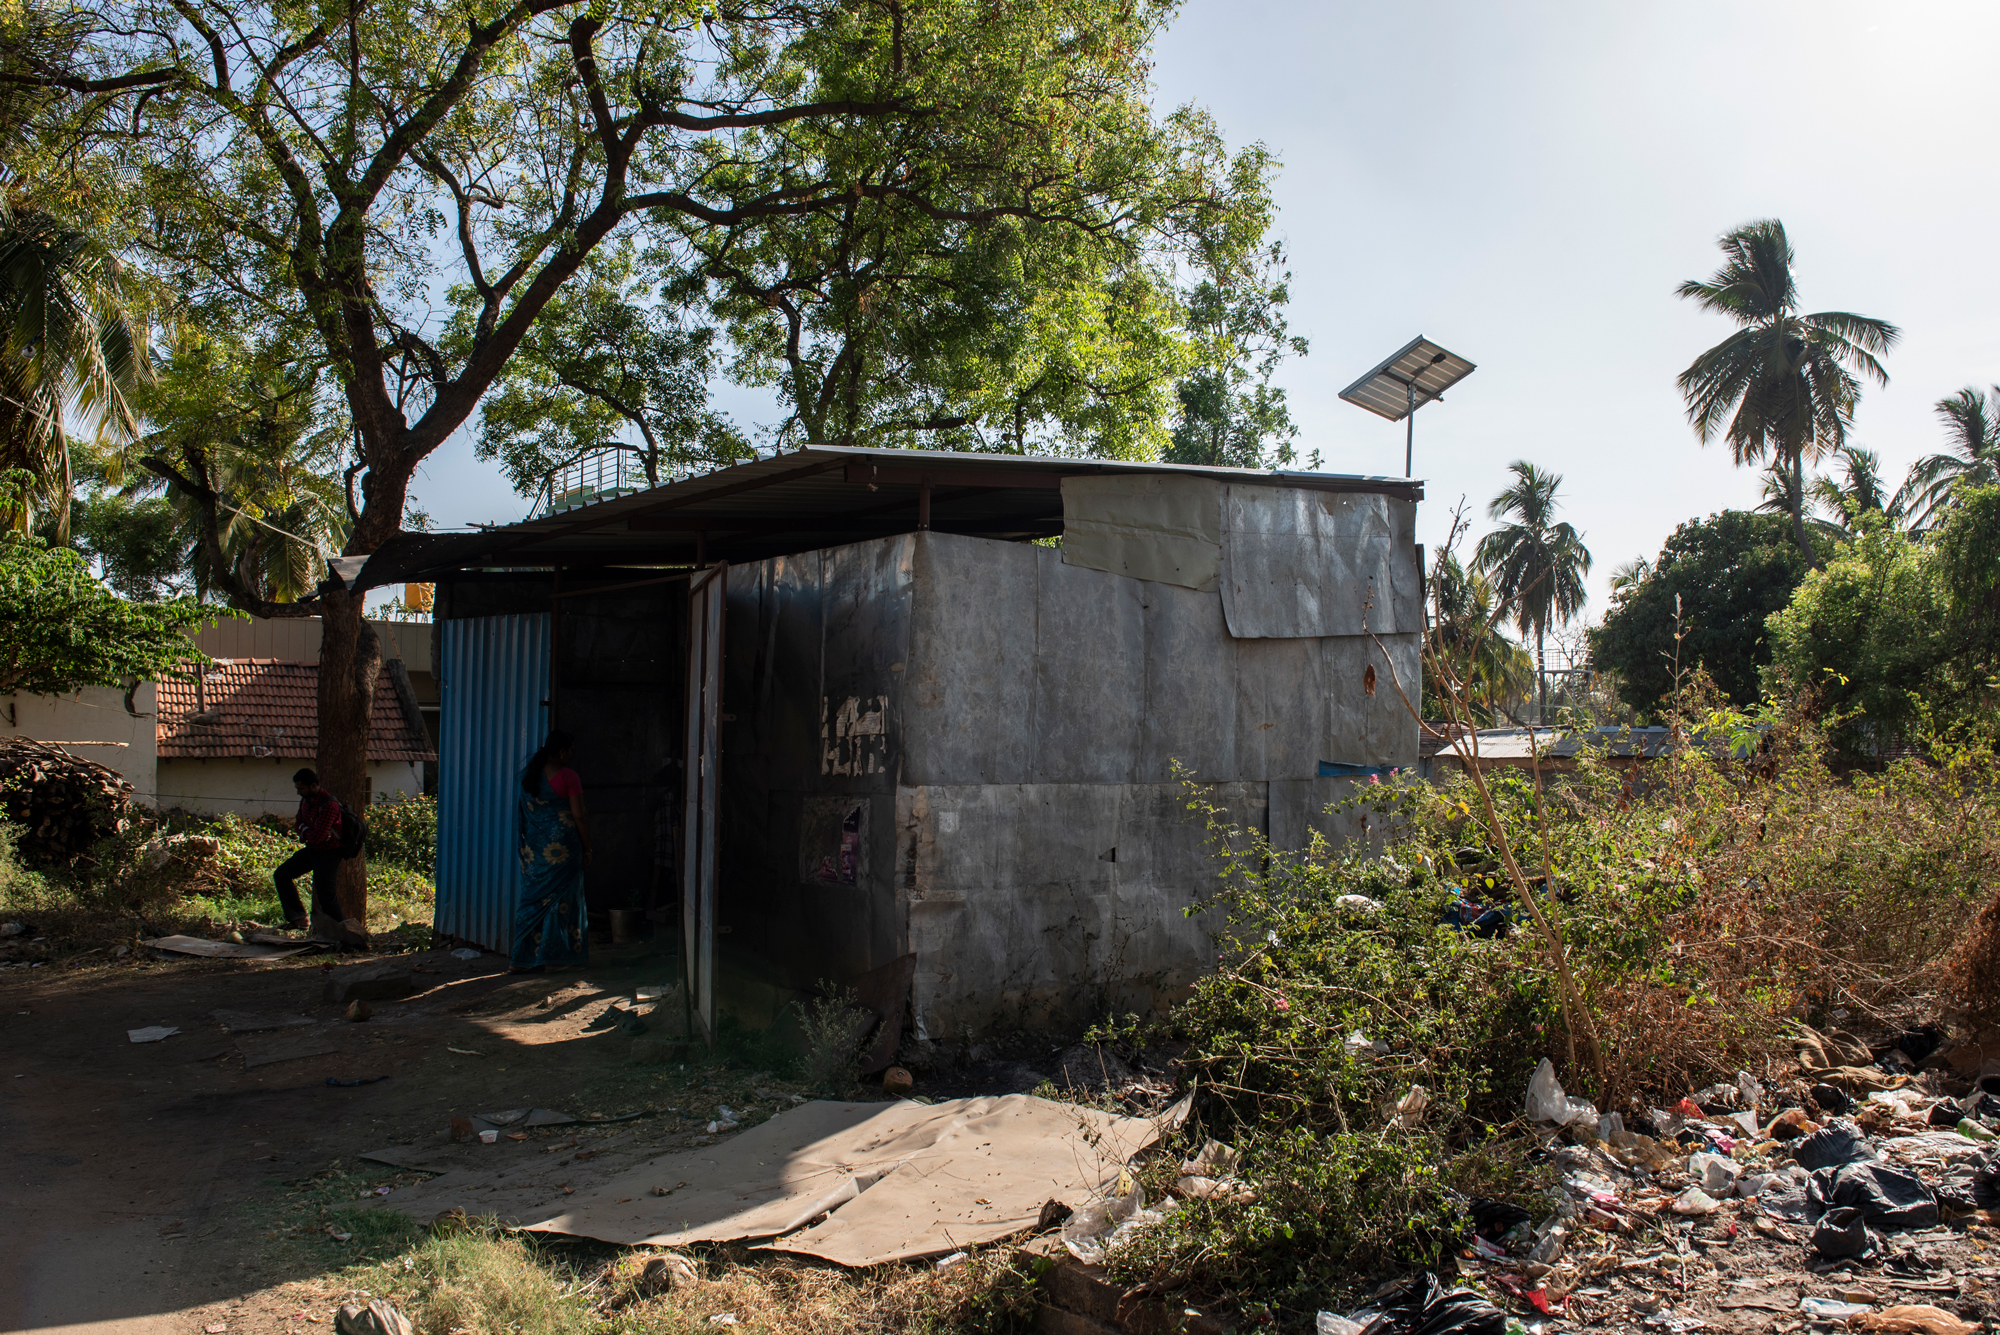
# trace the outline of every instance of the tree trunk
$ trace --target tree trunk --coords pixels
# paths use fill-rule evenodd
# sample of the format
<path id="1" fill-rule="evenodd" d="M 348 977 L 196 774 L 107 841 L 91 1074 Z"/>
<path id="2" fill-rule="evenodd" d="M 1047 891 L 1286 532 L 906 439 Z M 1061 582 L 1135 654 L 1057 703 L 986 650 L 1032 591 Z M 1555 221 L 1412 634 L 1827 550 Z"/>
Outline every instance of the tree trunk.
<path id="1" fill-rule="evenodd" d="M 364 618 L 365 594 L 329 591 L 322 596 L 322 639 L 318 685 L 318 771 L 322 786 L 359 812 L 365 813 L 370 797 L 367 754 L 374 693 L 381 671 L 382 655 L 379 640 Z M 366 852 L 341 864 L 338 881 L 338 896 L 345 917 L 358 922 L 363 933 L 367 920 Z"/>
<path id="2" fill-rule="evenodd" d="M 1536 720 L 1538 727 L 1546 721 L 1546 708 L 1547 686 L 1544 649 L 1545 626 L 1537 625 L 1536 655 L 1538 682 L 1538 699 Z"/>
<path id="3" fill-rule="evenodd" d="M 1788 500 L 1793 526 L 1795 543 L 1813 569 L 1819 565 L 1803 515 L 1804 498 L 1803 489 L 1803 451 L 1793 456 Z"/>

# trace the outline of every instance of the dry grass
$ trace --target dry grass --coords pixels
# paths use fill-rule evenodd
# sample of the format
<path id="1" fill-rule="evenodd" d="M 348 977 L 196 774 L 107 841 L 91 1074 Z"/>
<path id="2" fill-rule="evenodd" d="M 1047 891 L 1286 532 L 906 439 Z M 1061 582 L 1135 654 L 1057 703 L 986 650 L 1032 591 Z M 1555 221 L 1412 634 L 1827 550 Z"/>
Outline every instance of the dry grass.
<path id="1" fill-rule="evenodd" d="M 565 1245 L 478 1225 L 435 1232 L 394 1257 L 344 1273 L 342 1282 L 387 1298 L 408 1315 L 422 1335 L 674 1335 L 717 1331 L 732 1316 L 734 1330 L 761 1335 L 845 1335 L 849 1332 L 912 1335 L 947 1330 L 972 1335 L 1030 1329 L 1029 1260 L 1000 1250 L 983 1252 L 943 1271 L 926 1262 L 856 1271 L 741 1247 L 717 1248 L 695 1258 L 700 1280 L 658 1296 L 644 1293 L 637 1281 L 652 1250 L 615 1251 L 588 1245 Z"/>

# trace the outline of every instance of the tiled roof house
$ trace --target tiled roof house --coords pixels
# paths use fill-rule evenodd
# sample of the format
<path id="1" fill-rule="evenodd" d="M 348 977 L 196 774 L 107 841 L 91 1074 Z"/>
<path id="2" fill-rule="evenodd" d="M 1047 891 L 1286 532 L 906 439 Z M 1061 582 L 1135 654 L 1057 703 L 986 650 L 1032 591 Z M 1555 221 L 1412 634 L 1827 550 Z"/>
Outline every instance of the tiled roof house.
<path id="1" fill-rule="evenodd" d="M 157 784 L 159 805 L 219 813 L 230 810 L 247 816 L 289 809 L 296 801 L 290 777 L 299 767 L 311 765 L 318 751 L 317 664 L 263 659 L 219 660 L 197 680 L 159 682 L 157 689 Z M 368 752 L 371 797 L 378 801 L 423 790 L 422 764 L 436 759 L 407 680 L 398 681 L 392 665 L 385 665 L 376 689 Z"/>

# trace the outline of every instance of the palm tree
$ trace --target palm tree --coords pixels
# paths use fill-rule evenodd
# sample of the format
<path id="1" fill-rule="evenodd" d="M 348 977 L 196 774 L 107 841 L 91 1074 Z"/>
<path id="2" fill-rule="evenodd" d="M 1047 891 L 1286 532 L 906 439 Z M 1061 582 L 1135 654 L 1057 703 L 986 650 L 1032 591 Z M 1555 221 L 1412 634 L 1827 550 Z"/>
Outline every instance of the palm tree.
<path id="1" fill-rule="evenodd" d="M 1435 635 L 1440 651 L 1438 664 L 1456 677 L 1477 722 L 1492 724 L 1506 708 L 1507 702 L 1531 696 L 1534 665 L 1526 651 L 1495 629 L 1496 598 L 1490 582 L 1480 573 L 1464 569 L 1454 556 L 1447 553 L 1440 568 L 1435 601 Z M 1433 659 L 1426 657 L 1424 695 L 1426 702 L 1441 702 L 1447 694 L 1446 684 L 1432 679 Z"/>
<path id="2" fill-rule="evenodd" d="M 1610 592 L 1616 596 L 1636 589 L 1652 576 L 1651 560 L 1640 555 L 1614 568 L 1609 582 Z"/>
<path id="3" fill-rule="evenodd" d="M 1879 453 L 1848 445 L 1838 452 L 1845 477 L 1823 476 L 1814 477 L 1809 489 L 1810 498 L 1831 520 L 1830 529 L 1843 536 L 1850 536 L 1857 530 L 1861 516 L 1875 513 L 1899 528 L 1905 519 L 1907 486 L 1891 495 L 1881 477 Z"/>
<path id="4" fill-rule="evenodd" d="M 1538 697 L 1538 723 L 1545 711 L 1547 691 L 1544 642 L 1549 625 L 1568 621 L 1580 612 L 1587 597 L 1582 578 L 1591 568 L 1591 557 L 1574 528 L 1567 522 L 1553 522 L 1562 476 L 1541 471 L 1526 460 L 1509 465 L 1516 481 L 1497 495 L 1488 506 L 1489 518 L 1515 520 L 1483 538 L 1476 549 L 1475 568 L 1491 580 L 1496 595 L 1514 608 L 1513 619 L 1521 634 L 1534 633 Z"/>
<path id="5" fill-rule="evenodd" d="M 0 470 L 22 469 L 33 481 L 10 507 L 5 521 L 18 532 L 33 527 L 35 501 L 54 518 L 59 540 L 66 540 L 69 499 L 74 482 L 68 421 L 130 440 L 136 433 L 135 417 L 126 397 L 151 374 L 148 347 L 150 293 L 145 280 L 100 242 L 40 211 L 17 211 L 0 204 Z"/>
<path id="6" fill-rule="evenodd" d="M 1971 386 L 1937 402 L 1934 410 L 1944 421 L 1953 453 L 1933 455 L 1918 461 L 1911 469 L 1899 497 L 1911 515 L 1913 527 L 1929 527 L 1952 502 L 1952 493 L 1958 485 L 1989 486 L 2000 482 L 2000 386 L 1994 387 L 1991 401 Z"/>
<path id="7" fill-rule="evenodd" d="M 1700 355 L 1678 378 L 1690 421 L 1704 445 L 1721 434 L 1738 465 L 1766 461 L 1787 477 L 1786 503 L 1792 518 L 1795 542 L 1810 561 L 1818 564 L 1805 521 L 1805 461 L 1844 447 L 1860 391 L 1859 373 L 1885 386 L 1889 378 L 1875 355 L 1892 347 L 1900 332 L 1886 321 L 1839 311 L 1801 314 L 1792 268 L 1795 255 L 1779 220 L 1761 220 L 1730 231 L 1719 242 L 1727 261 L 1709 280 L 1683 282 L 1677 294 L 1736 321 L 1740 330 Z"/>

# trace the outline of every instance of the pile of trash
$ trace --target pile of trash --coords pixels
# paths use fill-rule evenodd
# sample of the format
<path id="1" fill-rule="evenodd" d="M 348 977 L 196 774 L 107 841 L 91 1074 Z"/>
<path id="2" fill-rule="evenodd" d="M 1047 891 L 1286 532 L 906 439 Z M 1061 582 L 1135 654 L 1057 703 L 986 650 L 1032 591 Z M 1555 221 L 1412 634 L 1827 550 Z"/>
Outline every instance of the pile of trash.
<path id="1" fill-rule="evenodd" d="M 1626 1318 L 1677 1335 L 1711 1324 L 1730 1311 L 1784 1312 L 1795 1324 L 1853 1322 L 1856 1329 L 1928 1335 L 1961 1335 L 1975 1328 L 1937 1308 L 1938 1320 L 1886 1303 L 1888 1296 L 1978 1294 L 2000 1270 L 1955 1272 L 1937 1251 L 1949 1242 L 1970 1256 L 1982 1226 L 2000 1223 L 2000 1063 L 1990 1063 L 1969 1081 L 1913 1070 L 1943 1035 L 1931 1032 L 1879 1057 L 1851 1035 L 1800 1031 L 1801 1075 L 1783 1087 L 1769 1087 L 1747 1072 L 1684 1096 L 1672 1106 L 1605 1111 L 1564 1091 L 1546 1059 L 1529 1082 L 1524 1104 L 1560 1177 L 1540 1218 L 1517 1205 L 1474 1199 L 1468 1268 L 1543 1317 L 1589 1324 Z M 1738 1258 L 1761 1245 L 1779 1252 L 1757 1267 L 1703 1261 L 1729 1247 Z M 1334 1335 L 1359 1335 L 1338 1323 L 1321 1322 Z"/>

